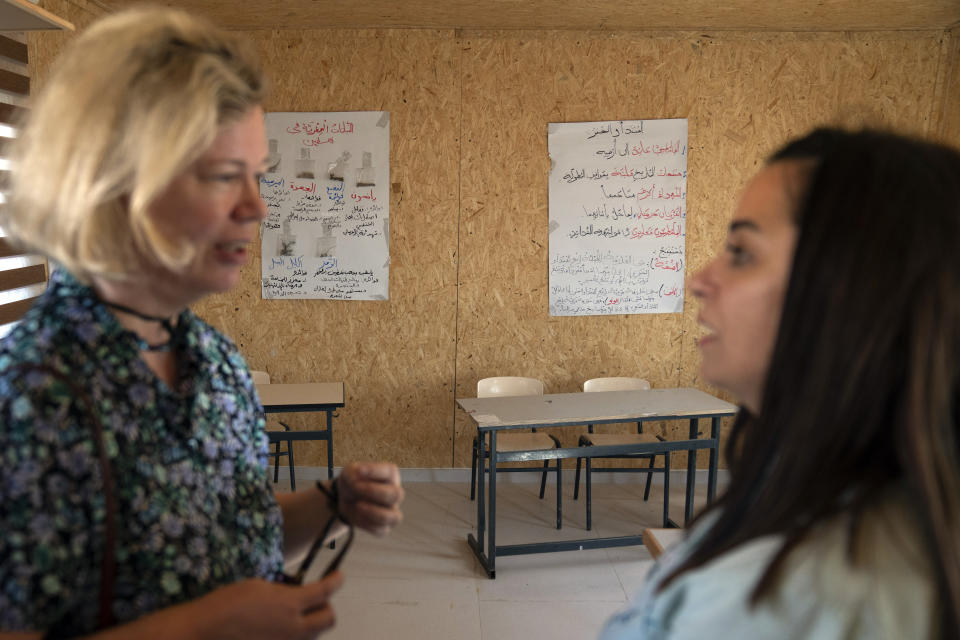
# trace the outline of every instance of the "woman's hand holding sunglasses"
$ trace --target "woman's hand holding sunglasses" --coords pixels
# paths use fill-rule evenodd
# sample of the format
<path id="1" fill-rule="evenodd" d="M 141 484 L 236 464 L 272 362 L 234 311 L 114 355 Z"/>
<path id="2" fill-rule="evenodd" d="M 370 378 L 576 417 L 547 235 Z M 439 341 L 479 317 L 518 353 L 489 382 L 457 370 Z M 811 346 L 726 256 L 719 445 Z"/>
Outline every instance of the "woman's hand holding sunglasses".
<path id="1" fill-rule="evenodd" d="M 338 508 L 343 517 L 353 525 L 376 535 L 384 535 L 403 520 L 400 505 L 404 498 L 404 491 L 401 485 L 400 474 L 396 464 L 363 462 L 347 464 L 338 478 L 339 500 Z"/>
<path id="2" fill-rule="evenodd" d="M 337 571 L 321 580 L 300 586 L 291 586 L 273 583 L 258 579 L 247 579 L 218 589 L 192 602 L 160 612 L 154 620 L 156 627 L 144 626 L 144 632 L 148 630 L 160 637 L 185 637 L 190 632 L 206 638 L 256 638 L 260 640 L 312 640 L 320 633 L 329 629 L 335 624 L 335 613 L 329 602 L 332 595 L 342 586 L 343 575 Z M 175 612 L 181 615 L 182 621 L 168 617 Z M 152 616 L 146 616 L 137 622 L 147 623 Z"/>
<path id="3" fill-rule="evenodd" d="M 353 541 L 354 527 L 358 526 L 376 535 L 384 535 L 403 519 L 399 506 L 405 494 L 400 484 L 399 471 L 395 465 L 386 463 L 351 463 L 328 485 L 318 481 L 317 488 L 326 497 L 330 516 L 308 551 L 297 572 L 293 575 L 282 575 L 282 581 L 288 584 L 300 585 L 304 583 L 306 577 L 325 542 L 334 535 L 337 526 L 347 526 L 347 537 L 321 575 L 322 580 L 338 569 Z"/>

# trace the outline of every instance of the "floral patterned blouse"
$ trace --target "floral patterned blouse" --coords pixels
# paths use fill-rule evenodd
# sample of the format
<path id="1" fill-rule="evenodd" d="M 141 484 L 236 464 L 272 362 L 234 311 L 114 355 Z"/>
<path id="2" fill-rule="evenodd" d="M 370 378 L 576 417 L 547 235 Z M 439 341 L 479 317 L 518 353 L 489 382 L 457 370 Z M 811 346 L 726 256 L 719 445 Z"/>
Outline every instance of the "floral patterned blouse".
<path id="1" fill-rule="evenodd" d="M 76 635 L 93 630 L 97 624 L 100 572 L 105 546 L 105 502 L 97 447 L 89 412 L 66 383 L 45 372 L 15 366 L 24 363 L 41 363 L 62 372 L 79 385 L 94 405 L 102 425 L 117 496 L 116 577 L 112 612 L 119 623 L 200 596 L 218 587 L 249 577 L 277 578 L 282 568 L 282 520 L 267 474 L 267 444 L 262 409 L 246 364 L 231 341 L 188 311 L 181 313 L 174 347 L 178 353 L 179 384 L 172 390 L 152 372 L 138 355 L 145 343 L 123 327 L 88 288 L 62 269 L 55 271 L 47 289 L 17 327 L 0 342 L 0 630 L 54 630 L 59 634 Z"/>

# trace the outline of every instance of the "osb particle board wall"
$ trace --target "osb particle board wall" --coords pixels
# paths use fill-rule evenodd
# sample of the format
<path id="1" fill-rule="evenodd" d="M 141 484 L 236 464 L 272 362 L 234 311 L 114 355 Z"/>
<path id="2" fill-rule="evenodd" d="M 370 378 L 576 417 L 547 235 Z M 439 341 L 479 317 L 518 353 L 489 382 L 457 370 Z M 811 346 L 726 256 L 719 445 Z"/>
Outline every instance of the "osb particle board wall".
<path id="1" fill-rule="evenodd" d="M 99 17 L 108 13 L 101 7 L 88 0 L 45 0 L 39 4 L 44 9 L 72 23 L 76 31 L 44 31 L 28 32 L 27 39 L 29 50 L 28 54 L 30 62 L 32 79 L 37 80 L 37 87 L 42 86 L 42 80 L 47 69 L 68 41 Z"/>
<path id="2" fill-rule="evenodd" d="M 335 422 L 335 462 L 360 458 L 387 458 L 405 467 L 448 467 L 450 458 L 455 345 L 459 115 L 458 54 L 452 32 L 418 31 L 339 31 L 251 32 L 271 73 L 273 89 L 265 108 L 269 111 L 322 111 L 387 110 L 391 113 L 390 302 L 260 300 L 259 247 L 236 292 L 197 306 L 198 311 L 231 334 L 253 367 L 267 370 L 276 382 L 344 380 L 347 404 Z M 318 465 L 325 454 L 319 443 L 298 444 L 297 463 Z M 309 416 L 291 417 L 291 425 L 308 423 Z"/>
<path id="3" fill-rule="evenodd" d="M 473 396 L 477 379 L 491 375 L 528 375 L 543 378 L 549 391 L 575 391 L 585 378 L 603 375 L 643 375 L 656 386 L 703 385 L 697 374 L 695 303 L 682 314 L 577 318 L 547 317 L 547 122 L 667 117 L 690 118 L 690 172 L 687 252 L 690 269 L 698 268 L 719 247 L 736 192 L 766 154 L 783 138 L 822 122 L 875 123 L 924 134 L 931 125 L 937 76 L 944 52 L 940 33 L 825 35 L 582 34 L 567 32 L 386 31 L 252 32 L 275 76 L 275 90 L 267 109 L 286 110 L 388 109 L 392 115 L 392 271 L 389 303 L 260 302 L 254 269 L 249 270 L 240 295 L 213 302 L 200 309 L 235 336 L 255 366 L 268 368 L 279 380 L 345 379 L 349 399 L 337 426 L 338 461 L 359 457 L 392 458 L 405 467 L 468 466 L 473 431 L 467 418 L 454 410 L 454 397 Z M 319 449 L 300 459 L 320 464 Z M 572 445 L 575 432 L 565 430 L 560 437 Z"/>
<path id="4" fill-rule="evenodd" d="M 262 301 L 259 292 L 259 254 L 244 271 L 240 287 L 196 306 L 197 311 L 234 338 L 253 367 L 269 370 L 275 381 L 344 380 L 348 397 L 335 426 L 336 463 L 363 458 L 392 459 L 404 467 L 467 467 L 473 431 L 466 417 L 455 411 L 454 398 L 474 395 L 477 378 L 493 375 L 528 375 L 542 378 L 551 392 L 575 391 L 586 378 L 605 375 L 641 375 L 658 387 L 691 385 L 706 389 L 697 373 L 695 302 L 689 297 L 683 314 L 566 318 L 547 316 L 547 122 L 668 117 L 687 117 L 690 125 L 687 239 L 687 278 L 719 249 L 738 189 L 771 150 L 785 138 L 820 123 L 878 124 L 922 135 L 960 130 L 944 99 L 956 95 L 956 43 L 942 31 L 809 34 L 693 33 L 461 32 L 429 30 L 249 31 L 271 72 L 274 91 L 265 108 L 275 111 L 387 110 L 391 112 L 391 273 L 389 302 Z M 298 445 L 298 463 L 317 466 L 326 462 L 320 445 Z M 560 434 L 568 444 L 576 442 L 573 430 Z M 307 416 L 292 416 L 293 425 L 307 425 Z"/>
<path id="5" fill-rule="evenodd" d="M 545 131 L 547 122 L 670 117 L 689 118 L 689 162 L 687 240 L 687 278 L 720 248 L 737 191 L 770 151 L 787 137 L 821 123 L 878 124 L 925 134 L 935 111 L 934 97 L 937 71 L 944 54 L 940 34 L 776 35 L 743 34 L 648 36 L 643 34 L 505 33 L 462 34 L 463 124 L 460 293 L 458 321 L 457 396 L 472 395 L 479 377 L 510 374 L 542 377 L 549 391 L 574 392 L 586 378 L 607 375 L 640 375 L 657 387 L 694 386 L 708 389 L 698 375 L 696 303 L 688 296 L 684 314 L 570 318 L 547 317 L 547 173 L 549 169 Z M 457 414 L 454 466 L 468 465 L 473 430 L 467 417 Z M 674 423 L 657 427 L 679 437 L 688 427 Z M 556 432 L 569 447 L 577 442 L 573 430 Z"/>
<path id="6" fill-rule="evenodd" d="M 939 92 L 938 99 L 941 118 L 940 125 L 938 129 L 942 138 L 951 142 L 955 145 L 960 146 L 960 27 L 955 27 L 944 35 L 943 46 L 947 51 L 947 55 L 943 56 L 944 62 L 939 83 L 942 88 Z"/>

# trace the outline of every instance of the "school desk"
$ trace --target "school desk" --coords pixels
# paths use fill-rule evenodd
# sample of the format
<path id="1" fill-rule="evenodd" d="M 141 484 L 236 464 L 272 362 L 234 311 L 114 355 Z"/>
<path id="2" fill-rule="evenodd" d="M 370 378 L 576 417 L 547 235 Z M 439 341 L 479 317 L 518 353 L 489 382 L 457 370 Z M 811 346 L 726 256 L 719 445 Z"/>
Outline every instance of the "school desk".
<path id="1" fill-rule="evenodd" d="M 291 470 L 293 467 L 292 441 L 321 440 L 327 443 L 327 456 L 328 478 L 333 477 L 334 456 L 333 452 L 332 429 L 335 410 L 344 406 L 344 386 L 342 382 L 329 382 L 325 383 L 261 384 L 256 385 L 265 413 L 322 412 L 326 414 L 326 427 L 322 429 L 279 431 L 268 431 L 269 443 L 287 442 L 289 453 Z M 291 489 L 295 491 L 295 482 L 291 472 Z"/>
<path id="2" fill-rule="evenodd" d="M 540 461 L 559 458 L 593 457 L 677 451 L 687 451 L 687 463 L 685 519 L 689 520 L 693 513 L 695 478 L 695 452 L 702 449 L 710 450 L 706 499 L 711 502 L 715 498 L 721 417 L 736 414 L 736 406 L 694 388 L 678 388 L 587 393 L 576 393 L 458 399 L 457 403 L 476 424 L 479 444 L 476 536 L 468 534 L 468 543 L 490 578 L 495 578 L 496 555 L 503 556 L 635 545 L 643 545 L 642 535 L 505 545 L 496 545 L 496 463 L 515 461 Z M 580 447 L 532 451 L 496 452 L 496 438 L 500 431 L 535 428 L 562 427 L 670 419 L 689 419 L 689 439 L 638 444 Z M 698 438 L 698 421 L 702 418 L 711 418 L 710 438 Z M 490 470 L 484 492 L 485 450 L 490 451 Z"/>

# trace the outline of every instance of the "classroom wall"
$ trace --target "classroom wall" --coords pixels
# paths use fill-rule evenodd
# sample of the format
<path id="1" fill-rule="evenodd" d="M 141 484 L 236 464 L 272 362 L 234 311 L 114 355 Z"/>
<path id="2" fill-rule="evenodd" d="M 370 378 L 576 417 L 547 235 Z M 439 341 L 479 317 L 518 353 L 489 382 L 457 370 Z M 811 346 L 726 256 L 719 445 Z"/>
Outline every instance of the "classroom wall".
<path id="1" fill-rule="evenodd" d="M 942 34 L 770 34 L 742 33 L 650 35 L 641 34 L 491 33 L 463 35 L 463 147 L 459 337 L 457 365 L 458 395 L 468 395 L 476 379 L 505 369 L 545 378 L 550 391 L 575 391 L 582 380 L 599 375 L 643 375 L 655 386 L 705 386 L 698 374 L 696 303 L 689 297 L 683 314 L 571 318 L 548 318 L 546 268 L 547 218 L 545 176 L 549 168 L 544 131 L 546 122 L 680 116 L 689 118 L 689 156 L 687 246 L 688 278 L 720 248 L 737 191 L 770 151 L 786 138 L 821 123 L 880 124 L 919 134 L 930 131 L 938 66 L 943 59 Z M 472 429 L 464 415 L 456 416 L 456 464 L 465 464 Z M 510 164 L 491 167 L 489 159 L 503 156 L 508 149 Z M 667 431 L 680 437 L 687 426 L 673 422 Z M 566 443 L 576 443 L 572 433 L 566 433 Z"/>
<path id="2" fill-rule="evenodd" d="M 253 368 L 266 369 L 276 382 L 344 380 L 347 404 L 335 422 L 336 463 L 365 458 L 392 459 L 403 467 L 468 467 L 473 427 L 455 408 L 454 398 L 475 395 L 477 379 L 495 374 L 541 377 L 549 392 L 575 392 L 586 378 L 608 375 L 646 376 L 655 387 L 694 386 L 719 394 L 699 380 L 696 347 L 696 303 L 690 296 L 682 314 L 557 318 L 547 316 L 547 122 L 683 117 L 689 118 L 687 278 L 719 249 L 738 189 L 778 143 L 817 124 L 875 124 L 922 135 L 941 135 L 960 145 L 958 42 L 951 32 L 928 31 L 812 34 L 719 32 L 629 33 L 547 31 L 351 30 L 249 31 L 270 70 L 273 86 L 267 111 L 391 111 L 391 251 L 389 302 L 260 300 L 258 247 L 236 290 L 198 303 L 194 310 L 233 337 Z M 298 444 L 298 464 L 326 464 L 320 444 Z M 34 47 L 41 70 L 54 48 L 39 36 Z M 568 445 L 577 442 L 572 430 L 558 433 Z M 308 416 L 291 416 L 292 424 L 308 425 Z"/>
<path id="3" fill-rule="evenodd" d="M 27 33 L 31 71 L 32 78 L 37 80 L 40 87 L 45 72 L 67 42 L 85 27 L 98 18 L 108 13 L 103 7 L 88 0 L 41 0 L 39 6 L 74 25 L 76 31 L 40 31 Z"/>
<path id="4" fill-rule="evenodd" d="M 943 46 L 947 52 L 943 66 L 942 83 L 943 89 L 939 100 L 940 112 L 940 122 L 939 133 L 941 138 L 956 144 L 960 143 L 960 27 L 956 27 L 944 33 L 944 42 Z"/>

